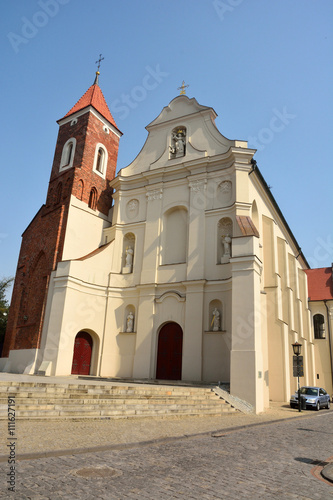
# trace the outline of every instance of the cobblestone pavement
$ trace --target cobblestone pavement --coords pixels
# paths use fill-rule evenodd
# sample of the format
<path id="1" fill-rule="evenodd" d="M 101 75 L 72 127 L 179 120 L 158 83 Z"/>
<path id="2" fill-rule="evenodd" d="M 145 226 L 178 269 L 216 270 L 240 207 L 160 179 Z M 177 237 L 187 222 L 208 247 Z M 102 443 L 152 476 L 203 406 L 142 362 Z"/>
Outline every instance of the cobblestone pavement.
<path id="1" fill-rule="evenodd" d="M 143 446 L 139 444 L 128 449 L 122 449 L 18 461 L 16 465 L 16 493 L 8 492 L 6 483 L 9 464 L 5 462 L 0 464 L 0 498 L 44 500 L 77 499 L 83 500 L 98 499 L 125 500 L 214 499 L 328 499 L 333 498 L 333 486 L 322 481 L 313 475 L 313 471 L 323 462 L 333 459 L 333 411 L 305 412 L 302 417 L 235 430 L 231 429 L 216 433 Z"/>
<path id="2" fill-rule="evenodd" d="M 91 448 L 141 442 L 140 441 L 183 436 L 218 430 L 224 428 L 253 424 L 279 419 L 298 417 L 307 418 L 311 412 L 303 412 L 299 414 L 297 410 L 289 408 L 289 405 L 278 403 L 271 403 L 271 408 L 261 415 L 246 415 L 241 413 L 227 414 L 221 417 L 191 417 L 156 419 L 123 419 L 101 420 L 97 419 L 77 420 L 16 420 L 17 455 L 50 452 L 57 450 L 76 450 L 80 448 Z M 0 459 L 6 456 L 6 439 L 0 439 Z M 0 421 L 0 436 L 7 436 L 7 421 Z"/>

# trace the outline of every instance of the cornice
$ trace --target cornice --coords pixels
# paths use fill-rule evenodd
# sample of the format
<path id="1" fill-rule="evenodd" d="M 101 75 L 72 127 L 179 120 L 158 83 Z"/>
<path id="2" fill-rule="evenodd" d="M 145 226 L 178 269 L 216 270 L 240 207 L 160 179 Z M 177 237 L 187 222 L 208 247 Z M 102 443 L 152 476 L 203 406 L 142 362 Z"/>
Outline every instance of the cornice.
<path id="1" fill-rule="evenodd" d="M 115 129 L 114 125 L 101 115 L 93 106 L 90 105 L 85 108 L 76 112 L 65 118 L 58 120 L 59 127 L 89 112 L 92 114 L 103 123 L 103 125 L 107 126 L 116 136 L 120 138 L 123 134 L 116 128 Z"/>
<path id="2" fill-rule="evenodd" d="M 175 163 L 176 160 L 169 160 L 173 162 L 156 169 L 149 170 L 130 176 L 126 176 L 122 175 L 122 169 L 117 176 L 110 182 L 110 186 L 117 190 L 121 189 L 125 191 L 136 188 L 140 188 L 148 185 L 153 185 L 159 182 L 168 182 L 175 179 L 170 179 L 173 175 L 178 175 L 180 179 L 191 176 L 202 175 L 218 175 L 217 171 L 220 173 L 230 169 L 250 171 L 252 167 L 250 161 L 255 151 L 249 149 L 232 147 L 225 153 L 212 157 L 206 157 L 193 160 L 179 162 Z"/>

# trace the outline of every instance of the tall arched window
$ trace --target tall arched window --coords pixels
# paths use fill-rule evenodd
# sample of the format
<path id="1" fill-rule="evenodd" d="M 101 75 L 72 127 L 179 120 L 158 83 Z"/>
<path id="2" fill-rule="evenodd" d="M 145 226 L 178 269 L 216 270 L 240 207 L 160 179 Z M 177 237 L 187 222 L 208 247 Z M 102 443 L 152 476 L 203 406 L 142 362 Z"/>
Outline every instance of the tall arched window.
<path id="1" fill-rule="evenodd" d="M 76 143 L 76 139 L 74 138 L 70 138 L 65 144 L 63 148 L 60 164 L 60 170 L 64 170 L 72 167 L 73 165 L 74 156 Z"/>
<path id="2" fill-rule="evenodd" d="M 104 152 L 102 148 L 99 148 L 98 150 L 97 157 L 96 170 L 101 173 L 103 173 L 103 168 Z"/>
<path id="3" fill-rule="evenodd" d="M 317 314 L 313 316 L 314 334 L 315 339 L 325 339 L 326 335 L 325 334 L 325 323 L 324 316 L 321 314 Z"/>
<path id="4" fill-rule="evenodd" d="M 93 187 L 90 192 L 89 200 L 88 205 L 88 207 L 94 210 L 96 210 L 97 204 L 97 192 L 96 188 Z"/>
<path id="5" fill-rule="evenodd" d="M 107 166 L 107 161 L 108 157 L 106 148 L 101 144 L 97 144 L 96 147 L 94 161 L 93 171 L 104 178 L 105 178 Z"/>
<path id="6" fill-rule="evenodd" d="M 69 165 L 71 160 L 73 149 L 73 142 L 70 142 L 68 145 L 66 152 L 66 157 L 67 155 L 66 161 L 66 165 Z"/>

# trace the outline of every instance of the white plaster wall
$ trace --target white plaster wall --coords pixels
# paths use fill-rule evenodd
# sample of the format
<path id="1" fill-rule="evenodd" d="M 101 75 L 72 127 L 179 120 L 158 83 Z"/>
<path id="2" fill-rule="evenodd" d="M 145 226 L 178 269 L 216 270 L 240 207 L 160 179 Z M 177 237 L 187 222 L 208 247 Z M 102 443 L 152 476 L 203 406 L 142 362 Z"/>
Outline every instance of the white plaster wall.
<path id="1" fill-rule="evenodd" d="M 105 290 L 89 287 L 74 281 L 68 277 L 55 277 L 55 284 L 48 327 L 48 333 L 43 352 L 42 361 L 50 361 L 52 364 L 51 375 L 67 375 L 71 374 L 74 343 L 77 333 L 84 330 L 91 334 L 94 342 L 91 374 L 97 375 L 98 371 L 98 358 L 100 346 L 100 341 L 103 336 L 104 329 L 106 300 L 105 295 Z"/>
<path id="2" fill-rule="evenodd" d="M 230 341 L 225 333 L 220 332 L 209 333 L 205 332 L 203 335 L 203 380 L 209 382 L 216 382 L 220 381 L 229 383 L 230 379 Z"/>
<path id="3" fill-rule="evenodd" d="M 1 358 L 2 363 L 0 366 L 2 366 L 2 371 L 11 373 L 26 374 L 34 374 L 35 370 L 36 362 L 38 354 L 39 349 L 21 349 L 19 350 L 10 350 L 8 358 Z"/>
<path id="4" fill-rule="evenodd" d="M 67 223 L 62 260 L 78 259 L 90 253 L 100 246 L 105 241 L 102 241 L 103 229 L 109 226 L 110 222 L 106 216 L 96 211 L 89 209 L 86 204 L 72 195 L 71 198 Z"/>

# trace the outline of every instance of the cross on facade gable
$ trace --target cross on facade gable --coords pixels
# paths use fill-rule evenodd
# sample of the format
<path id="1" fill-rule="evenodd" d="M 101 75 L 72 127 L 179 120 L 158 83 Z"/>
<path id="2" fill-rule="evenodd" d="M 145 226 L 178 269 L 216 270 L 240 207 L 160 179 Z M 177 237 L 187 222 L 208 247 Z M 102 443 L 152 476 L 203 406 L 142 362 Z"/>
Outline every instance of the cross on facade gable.
<path id="1" fill-rule="evenodd" d="M 188 86 L 189 88 L 189 85 L 185 85 L 185 82 L 183 81 L 181 86 L 177 88 L 179 89 L 177 90 L 180 90 L 180 95 L 184 95 L 186 94 L 186 90 L 185 90 Z"/>

